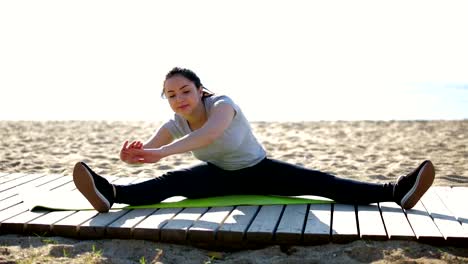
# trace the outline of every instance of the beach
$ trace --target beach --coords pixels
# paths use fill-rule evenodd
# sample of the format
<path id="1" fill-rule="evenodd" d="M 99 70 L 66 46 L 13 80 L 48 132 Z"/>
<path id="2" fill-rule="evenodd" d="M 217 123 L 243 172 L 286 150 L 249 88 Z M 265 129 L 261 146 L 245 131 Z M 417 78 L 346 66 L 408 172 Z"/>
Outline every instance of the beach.
<path id="1" fill-rule="evenodd" d="M 468 186 L 468 120 L 449 121 L 327 121 L 305 122 L 253 122 L 252 127 L 255 134 L 266 150 L 269 157 L 348 178 L 381 183 L 392 181 L 416 168 L 423 160 L 430 159 L 436 167 L 435 186 Z M 406 241 L 359 241 L 342 245 L 332 244 L 306 247 L 296 246 L 286 249 L 275 246 L 263 249 L 234 252 L 214 252 L 187 246 L 157 243 L 148 241 L 107 239 L 82 241 L 68 238 L 7 235 L 0 235 L 0 263 L 13 263 L 22 259 L 33 260 L 25 263 L 53 262 L 60 263 L 170 263 L 390 263 L 396 262 L 435 263 L 457 263 L 468 262 L 467 248 L 441 247 Z M 13 173 L 35 173 L 71 175 L 74 164 L 78 161 L 86 161 L 98 174 L 114 176 L 157 177 L 170 170 L 182 168 L 199 163 L 191 154 L 181 154 L 168 157 L 155 164 L 139 166 L 130 166 L 119 160 L 119 151 L 125 140 L 135 140 L 146 141 L 160 126 L 162 122 L 88 121 L 0 121 L 0 172 Z"/>

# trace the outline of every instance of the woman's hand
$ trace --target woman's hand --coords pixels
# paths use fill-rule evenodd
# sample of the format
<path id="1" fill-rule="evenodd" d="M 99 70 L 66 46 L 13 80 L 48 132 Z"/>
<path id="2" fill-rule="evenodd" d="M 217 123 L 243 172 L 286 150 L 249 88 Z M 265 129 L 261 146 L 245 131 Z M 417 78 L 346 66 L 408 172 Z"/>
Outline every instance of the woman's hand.
<path id="1" fill-rule="evenodd" d="M 126 141 L 123 146 L 120 152 L 120 156 L 121 160 L 129 164 L 155 163 L 165 156 L 161 150 L 162 149 L 143 149 L 143 145 L 140 141 L 135 141 L 130 144 Z"/>
<path id="2" fill-rule="evenodd" d="M 135 155 L 134 153 L 130 152 L 130 150 L 135 149 L 143 149 L 143 145 L 144 144 L 139 141 L 134 141 L 128 145 L 128 141 L 125 141 L 123 146 L 120 152 L 120 159 L 125 162 L 131 164 L 142 163 L 140 162 L 141 158 Z"/>
<path id="3" fill-rule="evenodd" d="M 154 149 L 142 149 L 133 148 L 126 151 L 126 152 L 133 156 L 137 163 L 155 163 L 166 156 L 166 155 L 163 154 L 162 150 L 158 148 Z"/>

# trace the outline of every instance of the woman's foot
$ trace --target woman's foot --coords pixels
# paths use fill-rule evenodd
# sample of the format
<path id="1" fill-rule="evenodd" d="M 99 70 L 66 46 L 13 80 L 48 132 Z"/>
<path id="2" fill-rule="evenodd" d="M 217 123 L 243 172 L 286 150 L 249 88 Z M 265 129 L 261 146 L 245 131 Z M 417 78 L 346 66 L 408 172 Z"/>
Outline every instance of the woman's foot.
<path id="1" fill-rule="evenodd" d="M 114 202 L 114 190 L 112 185 L 104 178 L 98 175 L 94 172 L 83 162 L 77 162 L 74 168 L 73 175 L 73 179 L 75 184 L 77 188 L 85 197 L 97 211 L 102 212 L 108 212 L 112 206 Z"/>
<path id="2" fill-rule="evenodd" d="M 394 187 L 393 194 L 396 202 L 404 209 L 412 209 L 428 189 L 429 189 L 433 182 L 435 175 L 435 170 L 433 165 L 431 161 L 427 160 L 421 164 L 412 172 L 408 175 L 399 177 Z"/>

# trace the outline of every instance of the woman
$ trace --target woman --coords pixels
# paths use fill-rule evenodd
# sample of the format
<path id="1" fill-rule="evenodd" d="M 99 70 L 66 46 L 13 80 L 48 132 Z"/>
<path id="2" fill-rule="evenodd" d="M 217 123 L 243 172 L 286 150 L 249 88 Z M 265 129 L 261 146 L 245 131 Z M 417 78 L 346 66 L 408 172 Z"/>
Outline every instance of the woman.
<path id="1" fill-rule="evenodd" d="M 138 141 L 130 143 L 125 142 L 120 153 L 121 160 L 129 164 L 154 163 L 168 156 L 181 153 L 190 152 L 204 163 L 186 169 L 171 171 L 161 176 L 144 182 L 131 185 L 113 185 L 90 169 L 84 162 L 78 162 L 75 166 L 73 175 L 76 186 L 98 212 L 107 212 L 115 202 L 133 205 L 155 204 L 171 196 L 184 196 L 188 198 L 242 194 L 283 195 L 287 196 L 306 195 L 315 195 L 329 198 L 341 203 L 360 204 L 393 201 L 405 209 L 411 209 L 431 185 L 434 179 L 435 171 L 431 162 L 426 160 L 410 174 L 401 177 L 394 183 L 377 184 L 340 178 L 333 175 L 268 158 L 264 149 L 254 136 L 247 120 L 241 110 L 229 97 L 214 95 L 204 88 L 198 76 L 190 70 L 181 68 L 174 68 L 166 76 L 163 87 L 162 96 L 167 98 L 170 106 L 175 113 L 174 118 L 167 122 L 144 144 Z"/>

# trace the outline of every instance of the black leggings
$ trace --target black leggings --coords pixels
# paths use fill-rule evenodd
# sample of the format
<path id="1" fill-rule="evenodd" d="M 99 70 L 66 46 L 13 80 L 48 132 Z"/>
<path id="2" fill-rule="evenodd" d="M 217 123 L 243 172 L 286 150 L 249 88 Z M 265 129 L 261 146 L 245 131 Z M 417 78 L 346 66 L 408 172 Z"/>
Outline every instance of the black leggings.
<path id="1" fill-rule="evenodd" d="M 380 184 L 364 182 L 341 178 L 319 171 L 309 169 L 273 159 L 266 158 L 259 163 L 251 167 L 233 171 L 224 170 L 209 163 L 205 163 L 184 169 L 169 172 L 159 177 L 140 183 L 128 185 L 116 185 L 116 197 L 115 202 L 136 205 L 154 204 L 173 196 L 184 196 L 188 198 L 197 198 L 228 195 L 255 194 L 260 195 L 282 195 L 286 196 L 311 195 L 326 197 L 340 203 L 355 204 L 367 204 L 379 202 L 393 201 L 393 183 Z"/>

